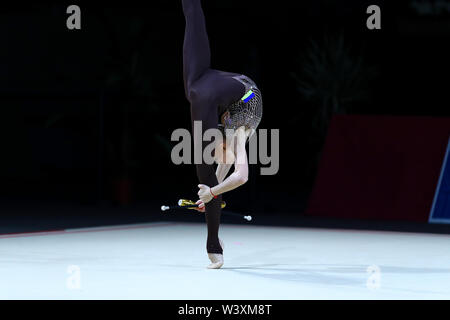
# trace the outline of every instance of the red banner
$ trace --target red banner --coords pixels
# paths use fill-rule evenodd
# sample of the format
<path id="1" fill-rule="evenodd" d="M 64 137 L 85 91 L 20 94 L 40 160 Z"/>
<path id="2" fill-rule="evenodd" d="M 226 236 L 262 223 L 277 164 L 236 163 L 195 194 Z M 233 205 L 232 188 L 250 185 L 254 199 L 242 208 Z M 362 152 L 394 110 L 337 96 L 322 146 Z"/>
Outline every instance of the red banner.
<path id="1" fill-rule="evenodd" d="M 378 116 L 340 115 L 333 118 L 329 128 L 327 139 L 323 151 L 318 174 L 307 211 L 307 215 L 329 217 L 387 220 L 396 220 L 426 222 L 429 216 L 450 133 L 450 118 Z"/>

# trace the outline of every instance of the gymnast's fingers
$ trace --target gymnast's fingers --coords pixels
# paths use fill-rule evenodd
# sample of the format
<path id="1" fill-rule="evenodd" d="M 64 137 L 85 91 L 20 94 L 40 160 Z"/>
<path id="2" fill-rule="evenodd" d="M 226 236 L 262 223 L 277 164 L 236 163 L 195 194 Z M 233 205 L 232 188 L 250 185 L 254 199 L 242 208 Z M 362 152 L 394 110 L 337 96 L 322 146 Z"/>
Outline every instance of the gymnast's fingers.
<path id="1" fill-rule="evenodd" d="M 198 204 L 198 207 L 201 208 L 205 207 L 205 205 L 203 201 L 201 200 L 199 200 L 195 203 Z"/>
<path id="2" fill-rule="evenodd" d="M 199 206 L 197 208 L 193 208 L 197 211 L 200 212 L 205 212 L 205 208 L 204 203 L 200 200 L 199 200 L 195 203 Z"/>

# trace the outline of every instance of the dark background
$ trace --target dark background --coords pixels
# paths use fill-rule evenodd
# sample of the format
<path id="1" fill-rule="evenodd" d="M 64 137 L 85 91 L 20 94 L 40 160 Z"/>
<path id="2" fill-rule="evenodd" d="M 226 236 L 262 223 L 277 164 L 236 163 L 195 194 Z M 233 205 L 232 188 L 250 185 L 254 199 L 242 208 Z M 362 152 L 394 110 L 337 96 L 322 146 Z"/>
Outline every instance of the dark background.
<path id="1" fill-rule="evenodd" d="M 118 4 L 85 1 L 0 4 L 0 111 L 0 192 L 2 231 L 7 232 L 92 224 L 99 219 L 114 217 L 114 222 L 143 221 L 162 218 L 158 208 L 163 204 L 174 204 L 180 198 L 196 199 L 197 181 L 193 165 L 175 166 L 170 159 L 170 150 L 176 144 L 170 141 L 171 132 L 178 128 L 190 129 L 189 105 L 184 96 L 182 77 L 182 49 L 185 23 L 180 1 L 154 0 L 145 2 L 129 1 Z M 259 176 L 259 165 L 251 165 L 249 182 L 238 191 L 225 196 L 232 210 L 251 212 L 258 218 L 280 215 L 293 218 L 302 216 L 312 189 L 329 121 L 333 114 L 422 115 L 441 117 L 450 115 L 448 92 L 450 21 L 450 1 L 392 1 L 320 0 L 255 2 L 238 0 L 203 1 L 211 45 L 213 68 L 245 74 L 255 80 L 264 96 L 264 116 L 259 128 L 280 129 L 280 170 L 276 176 Z M 382 30 L 367 30 L 367 7 L 372 4 L 380 5 L 382 15 Z M 68 30 L 66 7 L 75 3 L 81 7 L 81 30 Z"/>

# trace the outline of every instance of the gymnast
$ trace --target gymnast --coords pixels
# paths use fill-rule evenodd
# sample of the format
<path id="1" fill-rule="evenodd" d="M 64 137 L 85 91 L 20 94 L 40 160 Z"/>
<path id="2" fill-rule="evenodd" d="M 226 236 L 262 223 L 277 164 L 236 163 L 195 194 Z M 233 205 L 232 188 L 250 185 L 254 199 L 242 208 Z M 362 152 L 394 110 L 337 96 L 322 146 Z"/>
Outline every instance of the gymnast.
<path id="1" fill-rule="evenodd" d="M 214 158 L 217 165 L 216 171 L 213 164 L 202 163 L 196 165 L 197 176 L 199 180 L 198 191 L 199 200 L 196 202 L 199 206 L 198 210 L 205 213 L 208 231 L 206 249 L 211 263 L 207 268 L 214 269 L 220 269 L 224 263 L 223 256 L 223 243 L 218 237 L 220 221 L 222 194 L 240 186 L 248 180 L 248 165 L 246 149 L 246 143 L 258 126 L 262 117 L 262 99 L 261 92 L 253 81 L 245 75 L 212 69 L 210 64 L 211 56 L 204 15 L 200 0 L 182 0 L 182 6 L 186 22 L 183 49 L 183 72 L 185 95 L 190 104 L 192 130 L 194 131 L 194 121 L 200 121 L 202 125 L 202 137 L 206 130 L 215 128 L 221 131 L 221 139 L 215 140 Z M 207 144 L 203 140 L 201 147 L 202 153 Z M 225 178 L 233 165 L 234 172 Z M 194 144 L 198 143 L 195 137 Z"/>

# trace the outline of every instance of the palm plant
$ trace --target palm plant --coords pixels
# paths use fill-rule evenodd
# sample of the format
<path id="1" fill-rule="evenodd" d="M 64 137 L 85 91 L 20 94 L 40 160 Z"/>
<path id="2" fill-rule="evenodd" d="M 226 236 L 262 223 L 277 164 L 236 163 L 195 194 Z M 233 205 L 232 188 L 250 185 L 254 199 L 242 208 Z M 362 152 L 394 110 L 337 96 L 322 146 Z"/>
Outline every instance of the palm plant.
<path id="1" fill-rule="evenodd" d="M 359 54 L 354 54 L 351 47 L 347 45 L 343 35 L 339 34 L 338 36 L 324 36 L 322 40 L 311 40 L 305 52 L 300 56 L 299 63 L 300 69 L 296 72 L 290 72 L 291 76 L 295 79 L 297 91 L 313 108 L 313 128 L 317 130 L 321 135 L 325 134 L 329 121 L 334 114 L 344 114 L 350 111 L 352 107 L 357 103 L 368 101 L 371 96 L 371 92 L 370 83 L 377 74 L 376 68 L 367 64 L 361 51 Z"/>
<path id="2" fill-rule="evenodd" d="M 336 36 L 325 36 L 320 40 L 311 40 L 303 54 L 298 59 L 298 70 L 289 73 L 295 81 L 297 91 L 305 107 L 298 110 L 292 114 L 291 120 L 295 123 L 304 123 L 307 118 L 311 126 L 307 131 L 305 147 L 312 156 L 305 164 L 305 173 L 311 183 L 313 182 L 331 118 L 336 114 L 345 114 L 353 111 L 358 107 L 370 102 L 371 96 L 371 83 L 378 74 L 376 67 L 368 65 L 361 51 L 355 53 L 345 40 L 341 33 Z"/>

